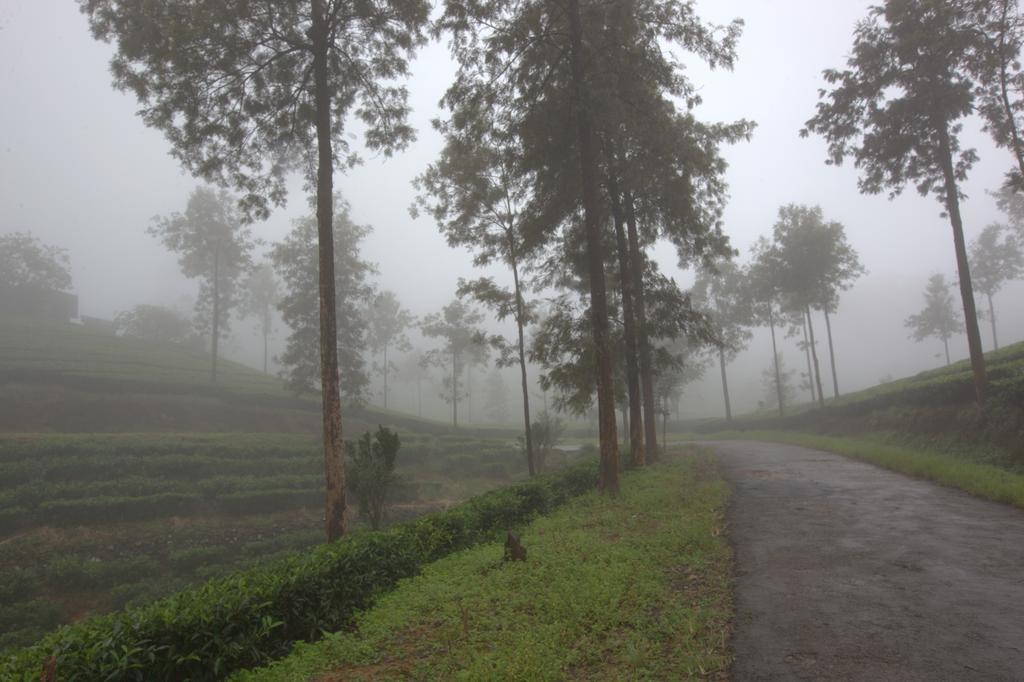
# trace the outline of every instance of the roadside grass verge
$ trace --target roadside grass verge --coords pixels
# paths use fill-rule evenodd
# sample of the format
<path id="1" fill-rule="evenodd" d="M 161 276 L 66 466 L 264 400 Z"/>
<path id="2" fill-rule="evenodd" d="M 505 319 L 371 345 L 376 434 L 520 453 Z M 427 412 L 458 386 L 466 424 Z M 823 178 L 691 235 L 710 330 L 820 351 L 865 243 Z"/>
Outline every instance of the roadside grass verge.
<path id="1" fill-rule="evenodd" d="M 625 474 L 621 496 L 612 499 L 592 492 L 524 528 L 520 537 L 529 554 L 525 562 L 502 563 L 502 544 L 491 543 L 458 553 L 427 566 L 421 575 L 406 581 L 358 617 L 354 627 L 313 644 L 298 644 L 290 657 L 262 669 L 235 674 L 233 681 L 400 679 L 676 679 L 725 673 L 730 661 L 728 646 L 731 614 L 731 552 L 720 531 L 728 491 L 707 454 L 690 445 L 684 455 L 662 465 Z"/>
<path id="2" fill-rule="evenodd" d="M 887 444 L 866 438 L 836 437 L 785 431 L 738 431 L 696 436 L 701 439 L 722 440 L 759 440 L 785 443 L 828 451 L 862 460 L 889 469 L 958 489 L 979 497 L 1024 508 L 1024 475 L 1008 471 L 1000 467 L 972 460 L 966 457 L 926 449 Z"/>

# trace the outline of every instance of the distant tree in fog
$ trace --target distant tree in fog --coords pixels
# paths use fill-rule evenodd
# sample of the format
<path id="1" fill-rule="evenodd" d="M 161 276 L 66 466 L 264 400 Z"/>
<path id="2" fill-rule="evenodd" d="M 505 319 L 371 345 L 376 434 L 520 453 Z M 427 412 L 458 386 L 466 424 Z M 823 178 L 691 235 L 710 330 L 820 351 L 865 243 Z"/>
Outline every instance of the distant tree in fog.
<path id="1" fill-rule="evenodd" d="M 155 218 L 148 232 L 160 239 L 167 248 L 179 255 L 179 266 L 186 277 L 200 280 L 199 294 L 196 303 L 197 326 L 209 330 L 211 341 L 211 381 L 216 382 L 219 339 L 228 332 L 231 311 L 240 301 L 239 280 L 251 265 L 251 255 L 254 245 L 250 229 L 243 224 L 232 197 L 224 191 L 216 192 L 212 189 L 197 187 L 190 196 L 185 212 Z"/>
<path id="2" fill-rule="evenodd" d="M 375 365 L 375 369 L 383 376 L 383 407 L 388 408 L 389 378 L 390 371 L 397 368 L 388 355 L 390 350 L 408 351 L 411 347 L 405 331 L 414 323 L 414 318 L 410 312 L 402 308 L 396 295 L 390 291 L 383 291 L 374 296 L 367 307 L 365 313 L 367 328 L 367 344 L 372 352 L 383 354 L 381 365 Z"/>
<path id="3" fill-rule="evenodd" d="M 988 307 L 988 316 L 991 326 L 994 348 L 999 349 L 995 311 L 993 297 L 1005 283 L 1021 278 L 1024 274 L 1024 258 L 1020 241 L 1010 234 L 1008 227 L 998 224 L 989 224 L 970 245 L 970 266 L 975 288 L 987 297 Z"/>
<path id="4" fill-rule="evenodd" d="M 779 209 L 778 219 L 773 228 L 773 240 L 770 248 L 774 251 L 775 271 L 779 291 L 789 309 L 803 311 L 806 322 L 819 405 L 824 403 L 811 311 L 822 310 L 825 317 L 835 397 L 839 395 L 835 357 L 829 313 L 836 309 L 840 292 L 848 288 L 864 271 L 856 252 L 846 240 L 844 227 L 836 221 L 825 221 L 821 208 L 790 204 Z"/>
<path id="5" fill-rule="evenodd" d="M 251 317 L 257 320 L 263 340 L 263 372 L 268 373 L 269 338 L 273 330 L 273 314 L 281 298 L 281 292 L 280 283 L 275 274 L 272 264 L 264 263 L 251 270 L 243 287 L 244 293 L 239 311 L 243 317 Z"/>
<path id="6" fill-rule="evenodd" d="M 66 250 L 55 246 L 45 244 L 28 232 L 14 232 L 0 235 L 0 285 L 13 286 L 32 286 L 59 291 L 68 291 L 71 287 L 70 262 Z"/>
<path id="7" fill-rule="evenodd" d="M 452 418 L 454 426 L 458 427 L 458 403 L 466 395 L 463 391 L 464 382 L 462 377 L 465 367 L 472 362 L 479 362 L 481 358 L 486 356 L 488 351 L 485 334 L 477 327 L 483 320 L 483 315 L 473 308 L 456 299 L 439 312 L 428 315 L 421 321 L 421 331 L 425 336 L 439 339 L 444 342 L 441 348 L 429 351 L 426 356 L 431 365 L 441 368 L 444 373 L 443 385 L 445 389 L 441 397 L 452 406 Z"/>
<path id="8" fill-rule="evenodd" d="M 502 423 L 507 420 L 509 409 L 509 390 L 500 370 L 496 367 L 487 375 L 484 388 L 485 392 L 485 413 L 491 421 Z"/>
<path id="9" fill-rule="evenodd" d="M 714 264 L 713 269 L 705 269 L 699 273 L 691 291 L 696 305 L 708 307 L 712 326 L 719 341 L 716 349 L 719 361 L 726 417 L 727 422 L 733 421 L 726 370 L 727 363 L 734 361 L 739 352 L 743 351 L 753 336 L 749 328 L 753 323 L 753 315 L 745 273 L 737 264 L 730 260 Z"/>
<path id="10" fill-rule="evenodd" d="M 770 366 L 762 371 L 762 385 L 764 389 L 764 404 L 772 410 L 778 407 L 780 397 L 785 404 L 792 404 L 796 396 L 796 391 L 793 381 L 796 370 L 787 370 L 782 355 L 778 353 Z"/>
<path id="11" fill-rule="evenodd" d="M 292 232 L 270 250 L 270 258 L 284 283 L 285 291 L 278 306 L 284 321 L 291 329 L 284 352 L 278 358 L 286 370 L 286 382 L 290 389 L 298 393 L 313 391 L 320 387 L 321 373 L 321 343 L 320 309 L 322 301 L 319 291 L 319 259 L 316 217 L 311 216 L 294 221 Z M 354 224 L 350 219 L 348 206 L 336 196 L 332 213 L 334 217 L 333 240 L 334 251 L 335 315 L 338 321 L 336 354 L 341 392 L 350 400 L 360 401 L 369 383 L 363 357 L 366 346 L 364 322 L 360 312 L 373 295 L 373 289 L 366 279 L 376 270 L 373 265 L 360 258 L 360 243 L 372 228 Z"/>
<path id="12" fill-rule="evenodd" d="M 936 337 L 942 340 L 944 346 L 946 365 L 950 364 L 948 341 L 953 335 L 963 331 L 963 322 L 953 303 L 953 298 L 949 291 L 950 286 L 942 274 L 938 273 L 931 276 L 925 291 L 925 306 L 919 313 L 909 316 L 904 325 L 911 330 L 911 336 L 917 343 L 931 337 Z"/>
<path id="13" fill-rule="evenodd" d="M 748 295 L 751 305 L 754 322 L 769 325 L 773 359 L 775 366 L 775 385 L 779 389 L 775 403 L 782 417 L 788 400 L 782 390 L 782 374 L 778 361 L 781 357 L 778 351 L 775 330 L 780 321 L 778 308 L 779 286 L 777 253 L 772 249 L 771 244 L 765 237 L 760 237 L 752 248 L 753 260 L 748 270 L 747 283 L 749 290 Z"/>
<path id="14" fill-rule="evenodd" d="M 415 385 L 416 391 L 416 404 L 417 416 L 422 417 L 422 383 L 430 378 L 429 359 L 425 353 L 414 348 L 412 351 L 404 355 L 398 366 L 397 373 L 399 378 L 405 383 Z"/>
<path id="15" fill-rule="evenodd" d="M 139 304 L 129 310 L 118 313 L 114 319 L 114 323 L 119 335 L 159 342 L 183 343 L 195 339 L 201 344 L 201 338 L 195 336 L 192 322 L 176 310 L 157 305 Z"/>
<path id="16" fill-rule="evenodd" d="M 975 82 L 971 71 L 979 37 L 971 15 L 955 2 L 888 0 L 884 5 L 870 7 L 868 17 L 857 24 L 846 70 L 829 69 L 823 72 L 829 87 L 821 90 L 817 111 L 800 134 L 819 133 L 828 141 L 828 163 L 838 165 L 851 156 L 861 172 L 859 187 L 862 192 L 899 194 L 909 182 L 924 196 L 934 194 L 948 216 L 953 230 L 959 284 L 978 406 L 983 405 L 986 387 L 986 373 L 960 208 L 960 187 L 978 157 L 974 149 L 961 149 L 959 138 L 964 119 L 976 111 Z"/>

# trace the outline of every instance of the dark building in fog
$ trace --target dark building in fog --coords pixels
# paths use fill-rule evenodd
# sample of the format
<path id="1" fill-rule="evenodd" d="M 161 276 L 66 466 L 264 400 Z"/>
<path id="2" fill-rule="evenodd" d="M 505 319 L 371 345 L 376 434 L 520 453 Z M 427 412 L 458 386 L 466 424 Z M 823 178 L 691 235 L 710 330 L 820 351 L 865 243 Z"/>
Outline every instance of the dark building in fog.
<path id="1" fill-rule="evenodd" d="M 0 284 L 0 316 L 10 316 L 25 317 L 41 320 L 67 322 L 78 317 L 78 295 L 32 286 L 11 286 Z"/>

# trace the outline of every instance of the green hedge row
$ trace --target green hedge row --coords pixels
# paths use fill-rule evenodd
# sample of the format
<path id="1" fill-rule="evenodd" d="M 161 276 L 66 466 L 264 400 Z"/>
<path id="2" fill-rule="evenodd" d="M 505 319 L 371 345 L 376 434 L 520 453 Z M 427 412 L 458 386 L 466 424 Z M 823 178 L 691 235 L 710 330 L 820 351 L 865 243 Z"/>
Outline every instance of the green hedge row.
<path id="1" fill-rule="evenodd" d="M 427 516 L 385 531 L 357 533 L 342 541 L 205 584 L 143 607 L 92 619 L 60 629 L 32 647 L 17 651 L 0 661 L 0 680 L 38 680 L 45 661 L 55 655 L 60 680 L 216 680 L 237 669 L 259 666 L 287 653 L 296 640 L 310 640 L 345 626 L 358 610 L 366 608 L 378 594 L 393 587 L 398 580 L 416 574 L 422 565 L 490 538 L 504 530 L 524 523 L 595 487 L 596 465 L 587 463 L 538 479 L 481 495 L 451 510 Z"/>

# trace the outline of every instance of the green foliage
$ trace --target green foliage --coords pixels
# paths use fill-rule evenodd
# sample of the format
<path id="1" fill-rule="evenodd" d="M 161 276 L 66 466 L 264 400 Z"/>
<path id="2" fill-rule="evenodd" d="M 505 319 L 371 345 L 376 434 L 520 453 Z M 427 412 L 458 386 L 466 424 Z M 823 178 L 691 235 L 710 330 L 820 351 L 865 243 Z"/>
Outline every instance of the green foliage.
<path id="1" fill-rule="evenodd" d="M 234 187 L 243 194 L 240 205 L 248 217 L 267 217 L 270 205 L 283 204 L 289 172 L 316 169 L 313 12 L 308 3 L 259 1 L 228 5 L 218 0 L 200 0 L 184 11 L 179 6 L 123 0 L 79 0 L 95 37 L 118 46 L 110 62 L 114 86 L 136 94 L 144 123 L 165 133 L 173 152 L 189 172 L 217 185 Z M 326 13 L 324 30 L 327 89 L 331 125 L 332 166 L 349 167 L 360 161 L 344 122 L 353 114 L 361 120 L 368 148 L 388 154 L 405 146 L 414 135 L 407 123 L 406 90 L 393 82 L 407 73 L 408 59 L 423 39 L 430 5 L 422 0 L 397 0 L 382 3 L 360 3 L 345 10 Z"/>
<path id="2" fill-rule="evenodd" d="M 729 665 L 728 626 L 731 614 L 730 549 L 719 531 L 728 491 L 708 460 L 702 455 L 625 475 L 620 497 L 585 495 L 551 515 L 536 520 L 519 534 L 529 552 L 527 561 L 501 564 L 502 546 L 492 542 L 434 563 L 358 617 L 355 628 L 333 634 L 314 645 L 298 645 L 290 657 L 265 669 L 242 672 L 232 677 L 233 682 L 295 682 L 321 678 L 358 679 L 480 679 L 537 680 L 574 679 L 700 679 L 724 672 Z"/>
<path id="3" fill-rule="evenodd" d="M 227 333 L 232 310 L 239 301 L 238 283 L 251 264 L 251 253 L 254 246 L 251 230 L 243 225 L 234 207 L 233 197 L 223 191 L 218 193 L 206 188 L 197 187 L 190 196 L 186 210 L 164 218 L 156 218 L 148 231 L 159 238 L 168 249 L 178 254 L 182 273 L 187 277 L 200 279 L 200 287 L 196 305 L 197 322 L 211 334 L 216 349 L 216 340 Z"/>
<path id="4" fill-rule="evenodd" d="M 0 286 L 30 286 L 63 291 L 71 289 L 70 265 L 66 250 L 45 244 L 28 232 L 14 232 L 0 235 Z"/>
<path id="5" fill-rule="evenodd" d="M 214 680 L 240 668 L 260 665 L 285 654 L 296 641 L 316 639 L 324 632 L 345 627 L 356 612 L 369 606 L 380 593 L 393 587 L 398 580 L 416 574 L 421 566 L 452 552 L 495 537 L 496 533 L 522 524 L 565 503 L 570 498 L 594 488 L 595 467 L 589 463 L 552 476 L 485 494 L 449 511 L 428 516 L 382 532 L 357 533 L 341 541 L 210 582 L 146 606 L 88 620 L 57 631 L 33 647 L 17 651 L 0 660 L 0 678 L 15 680 L 35 679 L 45 659 L 54 654 L 62 680 L 109 679 L 137 680 L 168 679 Z"/>
<path id="6" fill-rule="evenodd" d="M 347 485 L 356 498 L 360 514 L 369 519 L 373 530 L 377 530 L 381 527 L 389 488 L 394 478 L 394 471 L 397 454 L 401 444 L 397 433 L 381 426 L 374 435 L 367 431 L 358 441 L 347 443 L 346 450 L 349 456 L 346 466 Z"/>
<path id="7" fill-rule="evenodd" d="M 432 350 L 426 355 L 427 362 L 442 369 L 444 373 L 443 382 L 445 390 L 440 396 L 453 406 L 453 424 L 457 426 L 457 409 L 459 400 L 466 396 L 462 390 L 462 372 L 468 364 L 482 364 L 486 359 L 489 349 L 485 342 L 485 334 L 475 326 L 483 322 L 483 316 L 476 309 L 456 299 L 446 306 L 439 312 L 428 315 L 421 321 L 421 332 L 427 337 L 440 339 L 444 345 L 440 348 Z"/>
<path id="8" fill-rule="evenodd" d="M 113 320 L 119 335 L 157 342 L 183 343 L 193 338 L 192 322 L 175 310 L 162 306 L 146 304 L 139 304 L 129 310 L 120 312 Z M 199 348 L 202 344 L 200 339 Z"/>
<path id="9" fill-rule="evenodd" d="M 316 216 L 309 216 L 295 221 L 291 232 L 271 249 L 270 258 L 284 282 L 285 292 L 278 305 L 283 320 L 291 328 L 286 347 L 279 360 L 286 369 L 287 386 L 296 393 L 312 392 L 320 383 L 319 251 Z M 363 357 L 366 346 L 365 324 L 359 312 L 373 296 L 373 289 L 366 279 L 375 271 L 375 266 L 361 259 L 360 252 L 361 243 L 370 232 L 370 227 L 355 224 L 350 217 L 348 205 L 338 196 L 334 197 L 334 254 L 338 357 L 342 389 L 351 400 L 361 399 L 368 384 Z"/>
<path id="10" fill-rule="evenodd" d="M 564 431 L 564 425 L 560 419 L 545 410 L 540 413 L 536 421 L 532 422 L 531 429 L 536 455 L 537 471 L 544 471 L 555 447 L 559 443 Z"/>
<path id="11" fill-rule="evenodd" d="M 911 330 L 912 339 L 919 342 L 932 336 L 939 338 L 945 345 L 952 336 L 963 331 L 962 317 L 954 306 L 954 301 L 944 276 L 940 272 L 930 276 L 925 292 L 925 307 L 919 313 L 908 316 L 904 325 Z M 946 361 L 949 365 L 948 344 L 947 344 Z"/>

